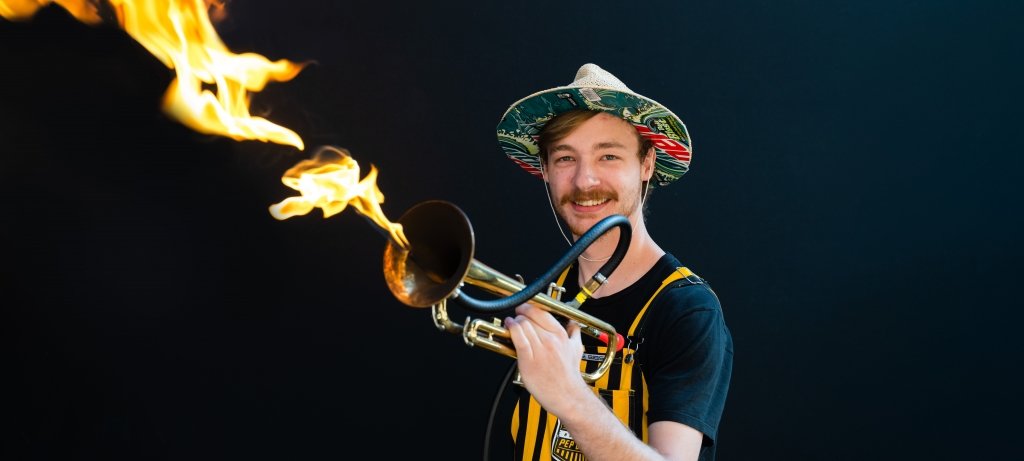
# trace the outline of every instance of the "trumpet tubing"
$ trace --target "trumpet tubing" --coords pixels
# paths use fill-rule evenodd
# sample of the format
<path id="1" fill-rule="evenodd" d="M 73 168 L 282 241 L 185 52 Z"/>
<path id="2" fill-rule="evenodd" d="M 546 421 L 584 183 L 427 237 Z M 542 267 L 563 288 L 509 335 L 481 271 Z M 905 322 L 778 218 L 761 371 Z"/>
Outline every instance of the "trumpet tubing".
<path id="1" fill-rule="evenodd" d="M 509 331 L 501 325 L 500 319 L 488 320 L 467 318 L 465 324 L 452 323 L 447 311 L 447 300 L 461 301 L 471 310 L 480 303 L 468 303 L 470 297 L 460 290 L 466 283 L 493 294 L 513 298 L 527 289 L 524 284 L 493 269 L 473 258 L 474 238 L 468 218 L 454 205 L 441 201 L 427 201 L 413 207 L 399 219 L 409 243 L 409 250 L 389 240 L 384 254 L 384 274 L 389 288 L 398 300 L 411 307 L 431 307 L 435 325 L 444 332 L 461 333 L 467 345 L 481 347 L 512 358 L 517 358 Z M 622 340 L 611 325 L 580 310 L 576 299 L 566 304 L 555 298 L 556 285 L 550 284 L 548 293 L 537 293 L 523 301 L 580 324 L 582 333 L 607 341 L 608 347 L 604 359 L 592 373 L 581 372 L 588 384 L 596 381 L 609 369 Z"/>

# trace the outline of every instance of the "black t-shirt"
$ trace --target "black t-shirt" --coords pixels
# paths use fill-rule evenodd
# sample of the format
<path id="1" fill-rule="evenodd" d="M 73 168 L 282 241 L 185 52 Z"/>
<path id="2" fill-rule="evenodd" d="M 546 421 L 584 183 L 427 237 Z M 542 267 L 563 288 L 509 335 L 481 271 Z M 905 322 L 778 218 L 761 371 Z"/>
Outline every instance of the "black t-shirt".
<path id="1" fill-rule="evenodd" d="M 719 300 L 708 284 L 704 283 L 670 286 L 663 290 L 651 305 L 630 341 L 636 351 L 636 360 L 647 382 L 649 399 L 648 424 L 660 421 L 676 421 L 698 430 L 705 435 L 700 460 L 714 460 L 718 427 L 724 407 L 732 369 L 733 347 L 731 335 L 726 325 Z M 667 253 L 640 280 L 618 293 L 585 301 L 580 309 L 612 325 L 617 331 L 625 336 L 639 312 L 668 275 L 683 265 L 673 256 Z M 574 267 L 566 281 L 578 280 Z M 596 340 L 583 334 L 585 344 Z"/>

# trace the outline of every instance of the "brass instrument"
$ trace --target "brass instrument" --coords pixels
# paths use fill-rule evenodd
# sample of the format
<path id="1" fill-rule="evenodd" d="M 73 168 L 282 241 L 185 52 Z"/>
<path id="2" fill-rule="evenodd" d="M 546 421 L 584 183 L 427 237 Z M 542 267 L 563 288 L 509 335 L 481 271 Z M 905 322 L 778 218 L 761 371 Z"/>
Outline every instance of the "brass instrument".
<path id="1" fill-rule="evenodd" d="M 622 341 L 612 325 L 579 310 L 579 305 L 607 280 L 607 275 L 621 262 L 629 243 L 631 228 L 626 217 L 616 215 L 605 218 L 577 240 L 568 253 L 543 276 L 527 286 L 522 281 L 510 278 L 474 259 L 474 236 L 469 220 L 461 210 L 449 202 L 427 201 L 412 207 L 398 220 L 411 247 L 407 250 L 390 239 L 384 252 L 384 273 L 389 289 L 400 302 L 412 307 L 432 307 L 433 321 L 439 330 L 461 335 L 468 346 L 476 345 L 512 358 L 516 358 L 510 334 L 497 317 L 490 321 L 467 317 L 464 325 L 450 321 L 447 311 L 447 300 L 454 299 L 468 309 L 481 313 L 493 313 L 511 309 L 526 302 L 577 322 L 585 333 L 606 342 L 608 346 L 604 359 L 593 373 L 582 372 L 583 378 L 591 384 L 607 372 Z M 586 283 L 577 297 L 568 303 L 559 301 L 562 288 L 551 282 L 595 240 L 613 227 L 620 227 L 619 244 L 609 261 Z M 465 283 L 505 297 L 489 301 L 478 300 L 461 290 Z"/>

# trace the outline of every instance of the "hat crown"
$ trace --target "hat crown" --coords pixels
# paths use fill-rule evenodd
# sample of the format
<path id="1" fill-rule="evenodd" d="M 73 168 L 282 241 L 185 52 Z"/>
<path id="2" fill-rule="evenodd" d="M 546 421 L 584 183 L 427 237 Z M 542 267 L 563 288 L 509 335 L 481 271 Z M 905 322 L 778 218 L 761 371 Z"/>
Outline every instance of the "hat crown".
<path id="1" fill-rule="evenodd" d="M 595 87 L 610 88 L 629 93 L 633 93 L 623 82 L 613 75 L 595 64 L 589 63 L 583 65 L 577 72 L 573 82 L 568 86 L 575 87 Z"/>

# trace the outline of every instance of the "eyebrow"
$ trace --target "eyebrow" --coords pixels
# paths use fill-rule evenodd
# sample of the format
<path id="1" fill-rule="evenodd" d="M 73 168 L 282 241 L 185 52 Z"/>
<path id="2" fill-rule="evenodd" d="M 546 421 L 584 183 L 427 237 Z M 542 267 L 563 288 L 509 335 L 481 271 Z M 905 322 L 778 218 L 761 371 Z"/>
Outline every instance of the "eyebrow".
<path id="1" fill-rule="evenodd" d="M 595 144 L 594 147 L 595 150 L 612 148 L 623 148 L 627 147 L 623 144 L 615 141 L 603 141 Z M 574 152 L 575 150 L 572 146 L 565 144 L 559 144 L 550 148 L 549 152 L 553 153 L 563 151 L 569 151 Z"/>

